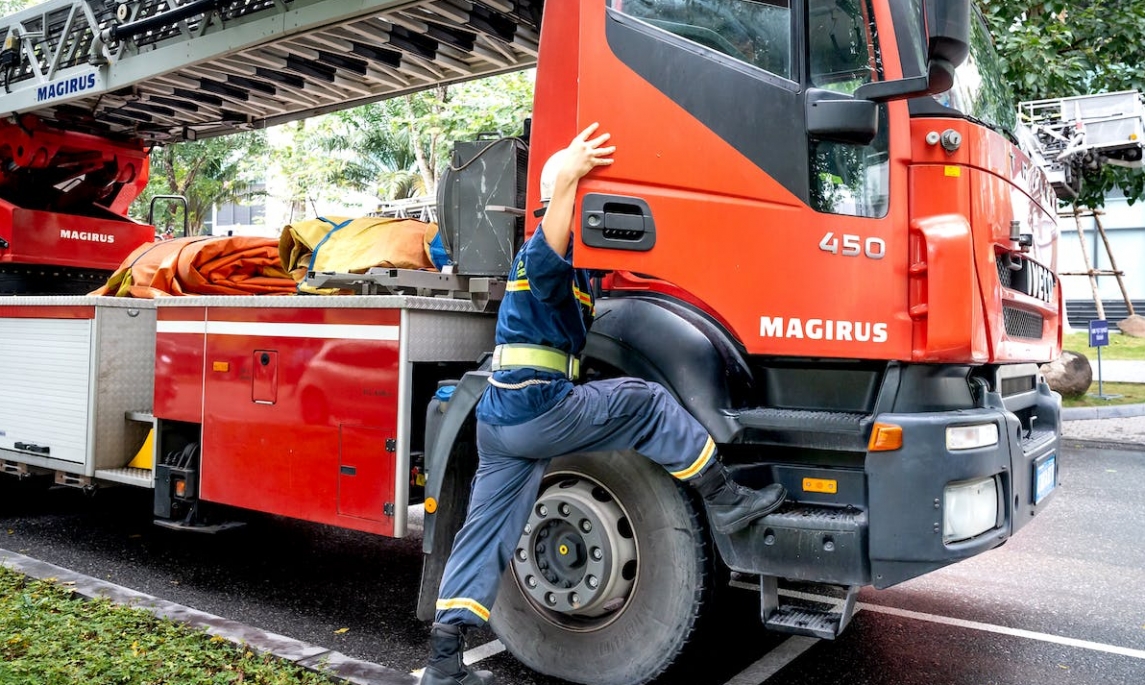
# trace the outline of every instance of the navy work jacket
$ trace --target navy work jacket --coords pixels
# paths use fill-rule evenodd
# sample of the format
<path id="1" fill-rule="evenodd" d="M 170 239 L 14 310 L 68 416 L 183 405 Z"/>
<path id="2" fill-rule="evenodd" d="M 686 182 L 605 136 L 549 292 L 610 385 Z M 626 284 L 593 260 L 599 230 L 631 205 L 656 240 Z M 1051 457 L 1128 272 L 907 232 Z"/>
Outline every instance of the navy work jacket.
<path id="1" fill-rule="evenodd" d="M 580 355 L 595 311 L 588 271 L 572 267 L 572 239 L 564 257 L 558 256 L 544 238 L 543 226 L 538 228 L 514 258 L 507 285 L 505 297 L 500 306 L 495 337 L 496 344 L 519 343 L 548 346 L 573 355 Z M 545 381 L 510 389 L 489 385 L 478 404 L 475 412 L 478 420 L 493 425 L 517 425 L 543 414 L 571 392 L 572 383 L 564 374 L 534 368 L 496 371 L 492 378 L 501 385 L 519 384 L 531 381 Z"/>

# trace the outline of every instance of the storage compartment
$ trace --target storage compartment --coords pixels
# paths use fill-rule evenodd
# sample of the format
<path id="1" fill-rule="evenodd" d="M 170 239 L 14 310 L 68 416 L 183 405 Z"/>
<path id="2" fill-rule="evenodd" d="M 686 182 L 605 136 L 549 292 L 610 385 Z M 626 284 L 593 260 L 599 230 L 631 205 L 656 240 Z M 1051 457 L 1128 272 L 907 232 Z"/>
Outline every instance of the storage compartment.
<path id="1" fill-rule="evenodd" d="M 144 442 L 148 425 L 125 420 L 127 411 L 150 410 L 153 390 L 155 310 L 153 302 L 89 297 L 13 297 L 0 301 L 0 458 L 92 477 L 97 469 L 124 468 Z"/>

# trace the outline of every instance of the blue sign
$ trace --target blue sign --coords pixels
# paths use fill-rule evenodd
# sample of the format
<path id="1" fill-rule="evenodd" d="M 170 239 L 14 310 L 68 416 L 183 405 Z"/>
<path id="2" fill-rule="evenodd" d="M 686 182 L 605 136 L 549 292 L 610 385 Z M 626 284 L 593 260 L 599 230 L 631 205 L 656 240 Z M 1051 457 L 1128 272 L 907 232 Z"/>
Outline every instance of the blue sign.
<path id="1" fill-rule="evenodd" d="M 1105 320 L 1093 320 L 1089 322 L 1089 347 L 1100 347 L 1109 345 L 1109 333 L 1108 322 Z"/>

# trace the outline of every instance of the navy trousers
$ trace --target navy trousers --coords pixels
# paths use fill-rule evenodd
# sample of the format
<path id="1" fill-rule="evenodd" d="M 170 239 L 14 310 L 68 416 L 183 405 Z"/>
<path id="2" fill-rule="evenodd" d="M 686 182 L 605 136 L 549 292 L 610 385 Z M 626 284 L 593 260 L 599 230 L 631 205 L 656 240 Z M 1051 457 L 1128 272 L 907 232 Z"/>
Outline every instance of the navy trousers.
<path id="1" fill-rule="evenodd" d="M 479 422 L 477 430 L 479 466 L 472 484 L 471 499 L 465 523 L 456 538 L 444 574 L 437 604 L 436 622 L 479 627 L 488 620 L 502 575 L 522 533 L 550 459 L 572 453 L 632 449 L 663 466 L 672 476 L 685 481 L 701 473 L 715 456 L 715 443 L 707 432 L 662 386 L 629 377 L 577 385 L 568 396 L 543 415 L 516 426 L 494 426 Z"/>

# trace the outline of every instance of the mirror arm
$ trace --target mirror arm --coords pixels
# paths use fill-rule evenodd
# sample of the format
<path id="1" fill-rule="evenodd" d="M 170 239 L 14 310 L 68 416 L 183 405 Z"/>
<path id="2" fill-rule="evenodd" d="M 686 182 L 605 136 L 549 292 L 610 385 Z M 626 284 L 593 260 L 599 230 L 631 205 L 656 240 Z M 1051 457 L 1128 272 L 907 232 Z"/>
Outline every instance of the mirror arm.
<path id="1" fill-rule="evenodd" d="M 854 93 L 855 99 L 864 99 L 876 102 L 883 102 L 940 93 L 950 89 L 953 84 L 954 68 L 949 62 L 939 59 L 931 59 L 928 65 L 928 75 L 890 81 L 871 82 L 860 86 Z"/>

